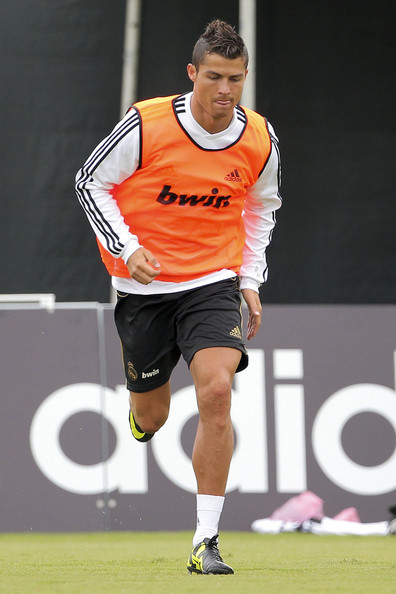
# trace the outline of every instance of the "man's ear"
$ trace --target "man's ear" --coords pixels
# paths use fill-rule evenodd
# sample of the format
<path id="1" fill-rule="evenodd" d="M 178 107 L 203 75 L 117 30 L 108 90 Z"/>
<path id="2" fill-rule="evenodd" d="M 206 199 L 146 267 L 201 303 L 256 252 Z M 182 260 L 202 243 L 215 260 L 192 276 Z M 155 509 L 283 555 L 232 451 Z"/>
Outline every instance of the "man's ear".
<path id="1" fill-rule="evenodd" d="M 193 64 L 189 63 L 187 66 L 187 70 L 188 76 L 195 84 L 197 72 L 195 67 Z"/>

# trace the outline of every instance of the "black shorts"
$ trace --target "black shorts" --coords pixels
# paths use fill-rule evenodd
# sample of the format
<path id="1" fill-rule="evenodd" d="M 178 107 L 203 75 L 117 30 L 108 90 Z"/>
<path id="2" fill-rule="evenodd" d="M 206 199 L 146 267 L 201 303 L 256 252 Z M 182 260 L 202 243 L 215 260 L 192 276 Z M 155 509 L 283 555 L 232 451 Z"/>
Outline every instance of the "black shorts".
<path id="1" fill-rule="evenodd" d="M 144 392 L 152 390 L 167 382 L 181 354 L 189 366 L 195 353 L 199 350 L 211 347 L 231 347 L 241 351 L 241 359 L 236 372 L 246 369 L 248 362 L 248 357 L 242 336 L 241 296 L 238 276 L 194 289 L 167 294 L 141 295 L 118 293 L 118 299 L 115 309 L 115 322 L 122 346 L 123 359 L 128 390 L 136 392 Z"/>

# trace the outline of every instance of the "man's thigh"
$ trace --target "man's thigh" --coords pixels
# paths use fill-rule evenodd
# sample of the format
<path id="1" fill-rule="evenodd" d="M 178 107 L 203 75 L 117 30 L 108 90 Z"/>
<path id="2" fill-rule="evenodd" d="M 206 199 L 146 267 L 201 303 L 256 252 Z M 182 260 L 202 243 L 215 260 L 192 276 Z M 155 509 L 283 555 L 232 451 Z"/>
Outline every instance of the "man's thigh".
<path id="1" fill-rule="evenodd" d="M 233 379 L 241 359 L 242 355 L 240 351 L 236 349 L 227 347 L 212 347 L 199 350 L 195 354 L 191 362 L 190 369 L 198 395 L 202 389 L 206 391 L 207 387 L 219 385 L 225 389 L 231 390 Z"/>

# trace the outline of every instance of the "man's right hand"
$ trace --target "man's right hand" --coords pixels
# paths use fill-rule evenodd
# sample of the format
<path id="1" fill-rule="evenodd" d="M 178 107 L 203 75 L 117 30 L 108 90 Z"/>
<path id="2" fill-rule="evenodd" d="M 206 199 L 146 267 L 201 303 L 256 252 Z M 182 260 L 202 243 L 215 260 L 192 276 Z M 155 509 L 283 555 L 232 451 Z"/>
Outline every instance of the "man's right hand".
<path id="1" fill-rule="evenodd" d="M 129 258 L 127 263 L 127 267 L 131 277 L 132 278 L 142 284 L 146 285 L 152 282 L 160 273 L 160 265 L 156 259 L 150 251 L 142 247 L 135 251 Z"/>

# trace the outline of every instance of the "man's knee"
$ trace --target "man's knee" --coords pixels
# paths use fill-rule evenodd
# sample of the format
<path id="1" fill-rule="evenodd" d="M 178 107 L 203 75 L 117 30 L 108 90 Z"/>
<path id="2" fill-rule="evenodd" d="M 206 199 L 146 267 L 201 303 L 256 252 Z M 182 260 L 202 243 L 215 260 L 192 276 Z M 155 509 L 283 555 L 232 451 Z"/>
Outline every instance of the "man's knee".
<path id="1" fill-rule="evenodd" d="M 228 419 L 230 413 L 231 403 L 231 383 L 227 377 L 221 375 L 211 379 L 211 380 L 202 385 L 196 387 L 198 405 L 201 418 L 218 419 Z"/>
<path id="2" fill-rule="evenodd" d="M 168 383 L 152 391 L 144 393 L 138 393 L 130 392 L 130 407 L 133 412 L 135 420 L 143 432 L 148 433 L 155 433 L 162 427 L 168 418 L 170 402 L 170 388 Z"/>
<path id="3" fill-rule="evenodd" d="M 136 420 L 141 428 L 145 433 L 156 433 L 165 423 L 168 417 L 168 412 L 164 410 L 163 412 L 159 411 L 155 411 L 155 413 L 145 412 L 138 415 Z"/>

